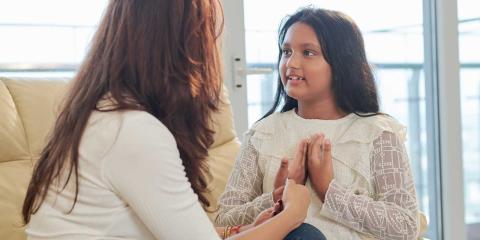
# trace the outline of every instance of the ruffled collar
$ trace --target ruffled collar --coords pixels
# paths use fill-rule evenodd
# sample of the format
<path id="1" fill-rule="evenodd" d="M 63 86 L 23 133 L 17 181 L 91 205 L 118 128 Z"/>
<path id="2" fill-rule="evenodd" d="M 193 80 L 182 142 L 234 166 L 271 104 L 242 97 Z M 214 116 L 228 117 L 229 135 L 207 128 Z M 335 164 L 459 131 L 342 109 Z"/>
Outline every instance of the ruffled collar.
<path id="1" fill-rule="evenodd" d="M 286 114 L 291 115 L 295 120 L 300 121 L 306 123 L 314 123 L 319 124 L 317 123 L 326 124 L 340 124 L 346 122 L 350 120 L 356 116 L 354 113 L 347 114 L 347 115 L 341 118 L 337 119 L 328 120 L 324 119 L 305 119 L 298 115 L 297 110 L 296 108 L 286 112 Z"/>

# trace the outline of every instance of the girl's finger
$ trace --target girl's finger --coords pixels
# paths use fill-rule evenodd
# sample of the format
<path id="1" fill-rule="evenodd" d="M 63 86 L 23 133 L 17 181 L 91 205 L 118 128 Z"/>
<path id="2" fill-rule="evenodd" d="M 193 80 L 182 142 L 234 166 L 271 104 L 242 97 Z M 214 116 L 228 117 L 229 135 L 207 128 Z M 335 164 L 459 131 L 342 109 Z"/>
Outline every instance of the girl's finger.
<path id="1" fill-rule="evenodd" d="M 323 143 L 323 157 L 322 161 L 325 160 L 332 160 L 332 154 L 331 150 L 332 148 L 330 140 L 326 138 Z"/>
<path id="2" fill-rule="evenodd" d="M 315 134 L 309 138 L 308 142 L 307 155 L 310 160 L 312 156 L 313 147 L 313 144 L 316 140 L 318 137 L 318 136 L 319 135 Z"/>

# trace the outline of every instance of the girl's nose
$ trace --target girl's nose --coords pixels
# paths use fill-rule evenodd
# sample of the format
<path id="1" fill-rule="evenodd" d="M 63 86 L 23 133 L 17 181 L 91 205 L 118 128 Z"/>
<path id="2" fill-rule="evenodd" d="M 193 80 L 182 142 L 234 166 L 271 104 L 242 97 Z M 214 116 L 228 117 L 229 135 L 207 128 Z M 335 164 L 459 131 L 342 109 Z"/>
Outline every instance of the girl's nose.
<path id="1" fill-rule="evenodd" d="M 286 67 L 289 68 L 293 68 L 295 69 L 300 68 L 300 60 L 298 56 L 297 58 L 297 54 L 293 53 L 292 53 L 290 57 L 288 59 L 286 63 Z"/>

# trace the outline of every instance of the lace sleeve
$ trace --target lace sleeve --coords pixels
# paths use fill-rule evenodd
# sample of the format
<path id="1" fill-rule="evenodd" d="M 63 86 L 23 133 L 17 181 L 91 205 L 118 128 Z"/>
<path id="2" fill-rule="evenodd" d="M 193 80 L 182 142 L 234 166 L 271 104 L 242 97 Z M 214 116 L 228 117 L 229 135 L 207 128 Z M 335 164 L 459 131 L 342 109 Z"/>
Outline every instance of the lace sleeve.
<path id="1" fill-rule="evenodd" d="M 219 213 L 215 221 L 218 226 L 245 224 L 251 223 L 260 212 L 267 208 L 273 206 L 273 198 L 272 193 L 263 193 L 262 185 L 263 183 L 263 175 L 259 167 L 258 161 L 259 153 L 250 142 L 251 132 L 246 135 L 244 143 L 243 143 L 224 192 L 219 199 Z"/>
<path id="2" fill-rule="evenodd" d="M 390 132 L 384 132 L 373 143 L 373 151 L 371 154 L 371 170 L 375 191 L 375 195 L 373 198 L 356 193 L 351 189 L 345 187 L 334 181 L 332 181 L 327 192 L 324 205 L 322 209 L 322 215 L 326 216 L 340 223 L 348 226 L 362 233 L 381 239 L 415 239 L 418 234 L 419 225 L 418 216 L 418 207 L 416 193 L 407 155 L 403 144 L 396 135 Z"/>

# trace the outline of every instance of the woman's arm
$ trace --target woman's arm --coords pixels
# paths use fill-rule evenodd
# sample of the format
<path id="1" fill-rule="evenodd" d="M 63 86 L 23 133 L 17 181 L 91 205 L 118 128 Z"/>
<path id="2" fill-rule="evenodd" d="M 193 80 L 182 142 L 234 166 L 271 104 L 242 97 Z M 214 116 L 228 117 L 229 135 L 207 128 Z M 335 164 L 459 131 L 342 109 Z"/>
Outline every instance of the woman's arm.
<path id="1" fill-rule="evenodd" d="M 246 225 L 241 225 L 222 227 L 216 227 L 216 230 L 219 236 L 225 238 L 224 236 L 228 235 L 231 236 L 251 229 L 258 226 L 263 223 L 269 220 L 277 214 L 283 210 L 283 204 L 279 202 L 277 202 L 274 206 L 263 211 L 257 216 L 253 223 Z M 285 177 L 283 183 L 284 186 L 286 182 L 286 178 Z M 282 196 L 281 194 L 280 198 L 281 200 Z"/>
<path id="2" fill-rule="evenodd" d="M 240 233 L 228 239 L 241 240 L 262 240 L 264 239 L 279 240 L 283 239 L 286 235 L 301 224 L 305 218 L 310 201 L 310 195 L 308 189 L 303 185 L 294 183 L 296 182 L 292 180 L 287 180 L 284 192 L 282 198 L 284 205 L 283 211 L 261 224 L 246 231 Z"/>
<path id="3" fill-rule="evenodd" d="M 240 233 L 227 239 L 238 240 L 262 240 L 266 239 L 277 240 L 275 239 L 281 240 L 297 227 L 300 225 L 303 220 L 296 220 L 292 219 L 291 214 L 287 212 L 283 211 L 271 219 L 262 224 L 257 227 L 250 228 L 249 230 Z"/>
<path id="4" fill-rule="evenodd" d="M 326 193 L 324 203 L 321 214 L 365 234 L 382 239 L 414 239 L 417 237 L 419 225 L 418 218 L 418 207 L 416 193 L 407 155 L 403 144 L 396 135 L 390 132 L 384 132 L 373 143 L 373 151 L 371 155 L 371 171 L 375 188 L 376 196 L 370 196 L 358 195 L 355 189 L 350 189 L 333 180 L 330 184 Z"/>

